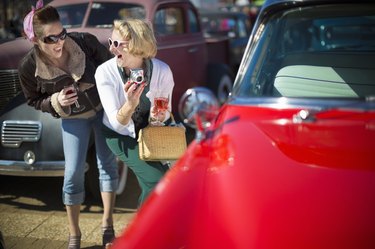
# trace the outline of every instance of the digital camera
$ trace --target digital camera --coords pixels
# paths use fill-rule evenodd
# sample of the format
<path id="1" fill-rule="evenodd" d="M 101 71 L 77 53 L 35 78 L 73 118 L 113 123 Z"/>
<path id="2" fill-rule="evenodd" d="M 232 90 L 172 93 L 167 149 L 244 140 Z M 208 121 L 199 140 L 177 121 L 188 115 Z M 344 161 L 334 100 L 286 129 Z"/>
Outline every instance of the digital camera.
<path id="1" fill-rule="evenodd" d="M 132 82 L 136 84 L 140 84 L 144 82 L 144 73 L 143 69 L 139 68 L 135 68 L 137 69 L 130 69 L 130 82 Z"/>

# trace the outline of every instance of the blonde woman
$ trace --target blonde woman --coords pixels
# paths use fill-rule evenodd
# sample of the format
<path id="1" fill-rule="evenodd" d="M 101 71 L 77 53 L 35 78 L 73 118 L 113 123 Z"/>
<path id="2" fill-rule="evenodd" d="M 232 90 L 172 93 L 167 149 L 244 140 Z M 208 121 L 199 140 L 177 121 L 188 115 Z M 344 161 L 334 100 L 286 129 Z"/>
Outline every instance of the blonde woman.
<path id="1" fill-rule="evenodd" d="M 97 85 L 104 110 L 103 122 L 105 127 L 104 134 L 108 145 L 115 155 L 123 161 L 135 173 L 142 191 L 138 201 L 140 206 L 167 170 L 168 166 L 158 162 L 143 161 L 139 159 L 137 138 L 139 129 L 146 127 L 150 119 L 164 122 L 169 119 L 171 110 L 172 92 L 174 85 L 173 75 L 169 66 L 165 63 L 155 58 L 157 51 L 156 42 L 153 31 L 148 22 L 138 19 L 114 20 L 114 27 L 109 42 L 110 50 L 116 57 L 99 66 L 95 74 Z M 154 106 L 154 99 L 158 93 L 169 96 L 168 110 L 157 111 Z M 131 78 L 131 70 L 142 69 L 144 77 L 140 84 L 135 83 Z"/>

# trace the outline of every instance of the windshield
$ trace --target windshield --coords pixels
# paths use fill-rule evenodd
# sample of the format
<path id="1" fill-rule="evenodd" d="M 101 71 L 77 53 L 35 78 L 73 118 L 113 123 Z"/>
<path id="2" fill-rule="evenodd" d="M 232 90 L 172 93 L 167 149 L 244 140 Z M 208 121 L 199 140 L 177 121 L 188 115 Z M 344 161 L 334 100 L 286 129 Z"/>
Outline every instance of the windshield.
<path id="1" fill-rule="evenodd" d="M 254 36 L 251 45 L 246 54 L 233 90 L 233 95 L 243 97 L 272 97 L 327 98 L 359 98 L 375 94 L 375 5 L 345 5 L 341 4 L 299 8 L 284 10 L 263 21 Z"/>
<path id="2" fill-rule="evenodd" d="M 107 28 L 111 28 L 113 24 L 113 20 L 118 19 L 123 19 L 127 17 L 140 18 L 145 18 L 145 9 L 141 5 L 122 3 L 98 2 L 92 3 L 87 22 L 86 27 Z M 87 3 L 83 4 L 66 5 L 57 8 L 59 13 L 62 23 L 65 28 L 74 28 L 83 26 L 84 19 L 87 9 L 89 5 Z"/>
<path id="3" fill-rule="evenodd" d="M 115 19 L 122 19 L 131 17 L 134 18 L 145 18 L 145 12 L 144 8 L 139 5 L 120 3 L 93 3 L 91 11 L 88 21 L 87 26 L 90 27 L 112 27 L 113 21 Z"/>
<path id="4" fill-rule="evenodd" d="M 60 19 L 62 23 L 65 28 L 72 28 L 81 27 L 83 23 L 83 19 L 87 10 L 88 4 L 86 3 L 84 4 L 69 5 L 58 7 L 57 6 L 57 10 L 60 16 Z"/>

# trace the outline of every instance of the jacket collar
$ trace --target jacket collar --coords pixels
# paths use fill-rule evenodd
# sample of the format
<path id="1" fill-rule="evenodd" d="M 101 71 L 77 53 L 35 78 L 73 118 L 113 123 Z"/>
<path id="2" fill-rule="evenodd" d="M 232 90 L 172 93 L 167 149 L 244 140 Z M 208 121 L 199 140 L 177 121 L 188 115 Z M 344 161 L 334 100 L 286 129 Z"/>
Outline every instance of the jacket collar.
<path id="1" fill-rule="evenodd" d="M 38 76 L 44 79 L 50 80 L 62 75 L 70 74 L 75 81 L 77 81 L 81 78 L 84 73 L 86 64 L 85 61 L 86 58 L 85 54 L 76 42 L 71 38 L 67 35 L 63 48 L 68 52 L 70 60 L 68 67 L 70 72 L 66 72 L 55 66 L 48 63 L 42 58 L 44 57 L 41 52 L 37 47 L 35 48 L 36 56 L 36 67 L 35 76 Z"/>

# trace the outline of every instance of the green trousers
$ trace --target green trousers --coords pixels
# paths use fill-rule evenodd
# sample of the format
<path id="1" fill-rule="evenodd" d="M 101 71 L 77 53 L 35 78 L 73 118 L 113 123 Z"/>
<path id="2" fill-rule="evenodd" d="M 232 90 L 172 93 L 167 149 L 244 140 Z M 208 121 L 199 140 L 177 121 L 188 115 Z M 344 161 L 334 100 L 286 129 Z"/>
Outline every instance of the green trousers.
<path id="1" fill-rule="evenodd" d="M 139 183 L 141 190 L 141 194 L 138 201 L 138 206 L 140 206 L 166 172 L 169 169 L 167 165 L 164 165 L 160 162 L 146 161 L 140 160 L 139 155 L 139 151 L 138 144 L 137 140 L 129 136 L 122 135 L 115 132 L 106 127 L 105 127 L 103 131 L 108 146 L 116 156 L 126 164 L 134 173 Z"/>

